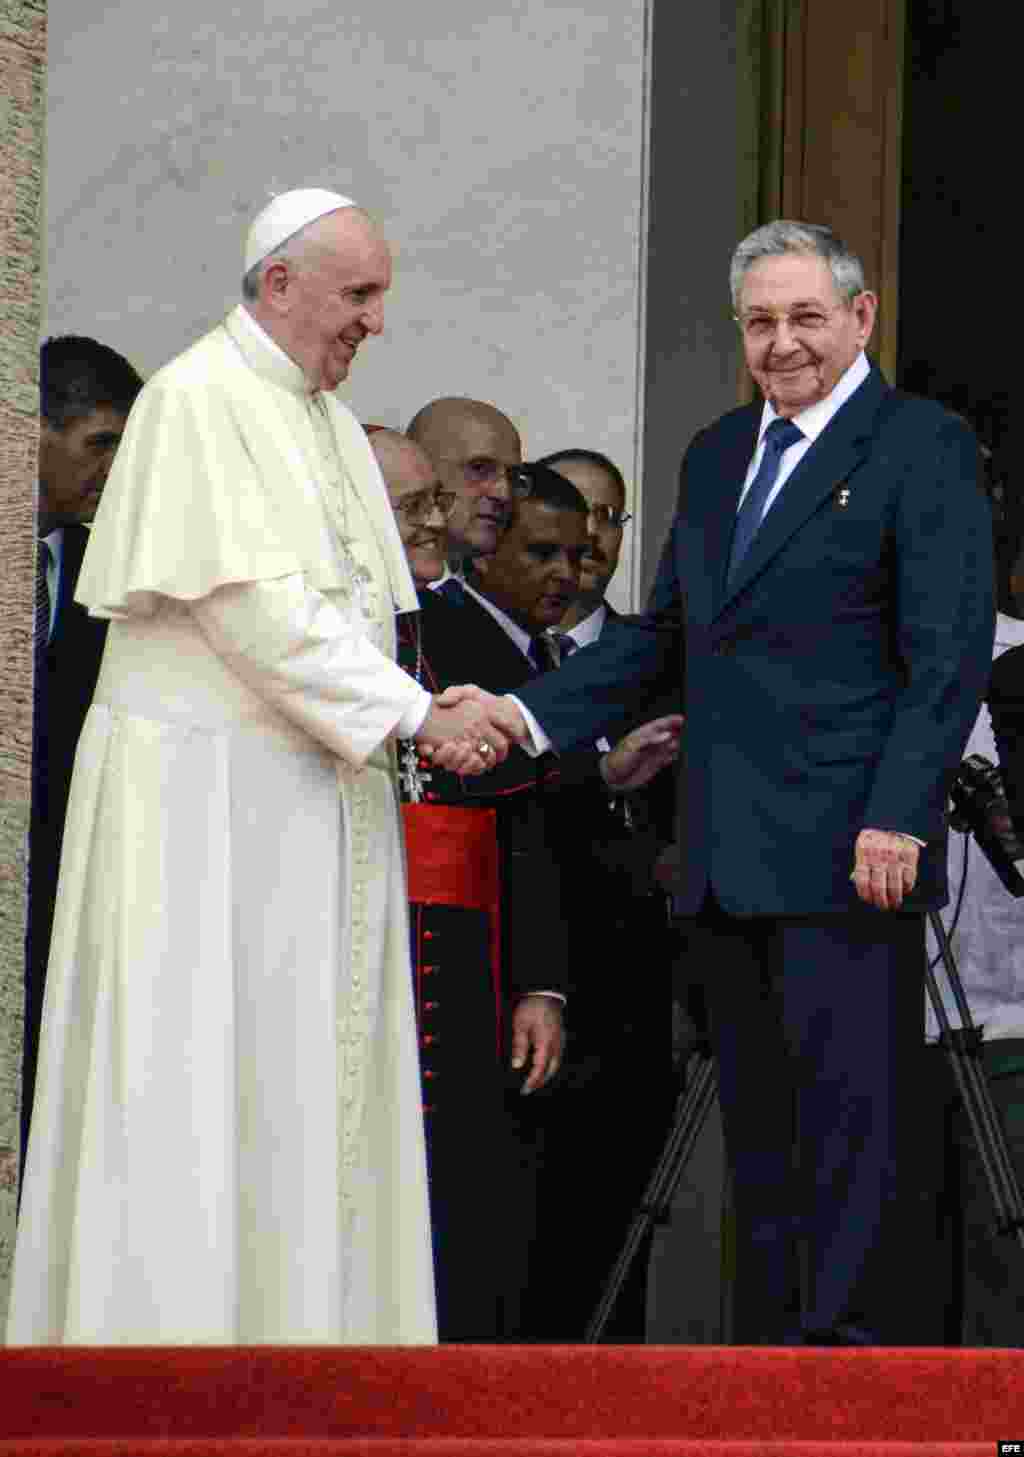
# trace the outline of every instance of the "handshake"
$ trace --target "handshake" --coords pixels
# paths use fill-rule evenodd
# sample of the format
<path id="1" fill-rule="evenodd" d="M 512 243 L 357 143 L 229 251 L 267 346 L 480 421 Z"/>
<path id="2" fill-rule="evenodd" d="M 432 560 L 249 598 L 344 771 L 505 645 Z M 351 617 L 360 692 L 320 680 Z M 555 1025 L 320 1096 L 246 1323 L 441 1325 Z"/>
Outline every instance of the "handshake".
<path id="1" fill-rule="evenodd" d="M 440 767 L 457 774 L 470 776 L 482 774 L 504 760 L 513 744 L 526 745 L 530 738 L 525 719 L 511 698 L 495 696 L 472 685 L 449 687 L 435 698 L 415 739 L 421 751 Z"/>
<path id="2" fill-rule="evenodd" d="M 439 767 L 460 775 L 471 776 L 485 773 L 506 758 L 511 746 L 531 746 L 531 734 L 522 711 L 511 697 L 493 695 L 473 685 L 452 686 L 435 697 L 416 738 L 421 751 Z M 640 788 L 677 757 L 683 723 L 682 715 L 670 715 L 648 722 L 626 735 L 601 761 L 600 774 L 610 789 L 621 793 Z"/>

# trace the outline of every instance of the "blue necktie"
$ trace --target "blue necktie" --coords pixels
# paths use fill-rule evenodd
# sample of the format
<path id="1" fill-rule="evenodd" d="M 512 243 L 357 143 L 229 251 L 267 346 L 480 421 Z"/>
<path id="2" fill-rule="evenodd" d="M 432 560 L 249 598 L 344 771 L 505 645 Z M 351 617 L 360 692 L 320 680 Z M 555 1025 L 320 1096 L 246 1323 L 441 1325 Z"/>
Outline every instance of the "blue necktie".
<path id="1" fill-rule="evenodd" d="M 731 584 L 754 539 L 763 519 L 767 499 L 778 476 L 782 455 L 789 446 L 804 438 L 799 428 L 788 419 L 777 418 L 769 426 L 764 438 L 764 450 L 760 466 L 747 492 L 736 518 L 728 571 L 727 584 Z"/>

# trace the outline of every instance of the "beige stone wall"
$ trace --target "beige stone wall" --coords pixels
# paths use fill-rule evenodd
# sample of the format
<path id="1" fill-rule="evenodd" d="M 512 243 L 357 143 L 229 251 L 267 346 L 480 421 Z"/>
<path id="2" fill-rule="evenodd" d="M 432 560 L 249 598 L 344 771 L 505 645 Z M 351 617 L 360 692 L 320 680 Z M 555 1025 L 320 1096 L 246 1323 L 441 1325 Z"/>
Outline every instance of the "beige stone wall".
<path id="1" fill-rule="evenodd" d="M 25 843 L 29 816 L 31 755 L 34 504 L 38 434 L 38 352 L 41 302 L 40 249 L 43 175 L 46 0 L 0 0 L 0 1331 L 4 1323 L 15 1219 L 23 1014 L 23 977 L 26 882 Z"/>

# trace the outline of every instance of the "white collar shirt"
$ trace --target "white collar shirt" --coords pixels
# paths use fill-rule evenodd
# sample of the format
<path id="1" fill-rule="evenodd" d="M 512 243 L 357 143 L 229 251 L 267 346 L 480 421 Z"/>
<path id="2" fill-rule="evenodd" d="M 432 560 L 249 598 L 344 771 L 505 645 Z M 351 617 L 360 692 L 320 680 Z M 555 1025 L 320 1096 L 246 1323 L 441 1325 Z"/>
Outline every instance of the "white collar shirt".
<path id="1" fill-rule="evenodd" d="M 793 418 L 793 422 L 801 431 L 804 438 L 789 446 L 782 454 L 778 475 L 766 502 L 762 520 L 772 506 L 799 462 L 841 409 L 870 375 L 870 364 L 862 351 L 826 397 Z M 738 503 L 739 508 L 760 466 L 764 452 L 764 438 L 769 426 L 778 416 L 771 404 L 766 400 L 763 408 L 756 449 L 750 463 Z"/>
<path id="2" fill-rule="evenodd" d="M 596 609 L 569 631 L 566 635 L 572 638 L 579 648 L 587 646 L 598 640 L 603 630 L 607 616 L 607 606 L 603 601 Z"/>

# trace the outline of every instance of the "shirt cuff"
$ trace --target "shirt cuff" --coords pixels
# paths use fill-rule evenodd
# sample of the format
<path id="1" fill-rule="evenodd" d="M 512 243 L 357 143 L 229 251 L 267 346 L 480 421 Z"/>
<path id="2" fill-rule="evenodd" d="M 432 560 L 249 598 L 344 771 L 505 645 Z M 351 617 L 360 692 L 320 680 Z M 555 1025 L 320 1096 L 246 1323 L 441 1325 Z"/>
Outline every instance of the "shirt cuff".
<path id="1" fill-rule="evenodd" d="M 563 993 L 548 989 L 541 989 L 523 994 L 526 996 L 546 996 L 558 1001 L 563 1007 L 567 1002 L 567 998 Z"/>
<path id="2" fill-rule="evenodd" d="M 553 748 L 551 741 L 531 711 L 514 695 L 508 694 L 510 701 L 515 704 L 523 716 L 531 742 L 520 746 L 529 757 L 537 757 Z"/>
<path id="3" fill-rule="evenodd" d="M 396 726 L 396 732 L 399 737 L 406 738 L 413 738 L 423 725 L 431 706 L 433 696 L 425 689 L 421 689 L 420 697 L 403 713 Z"/>

